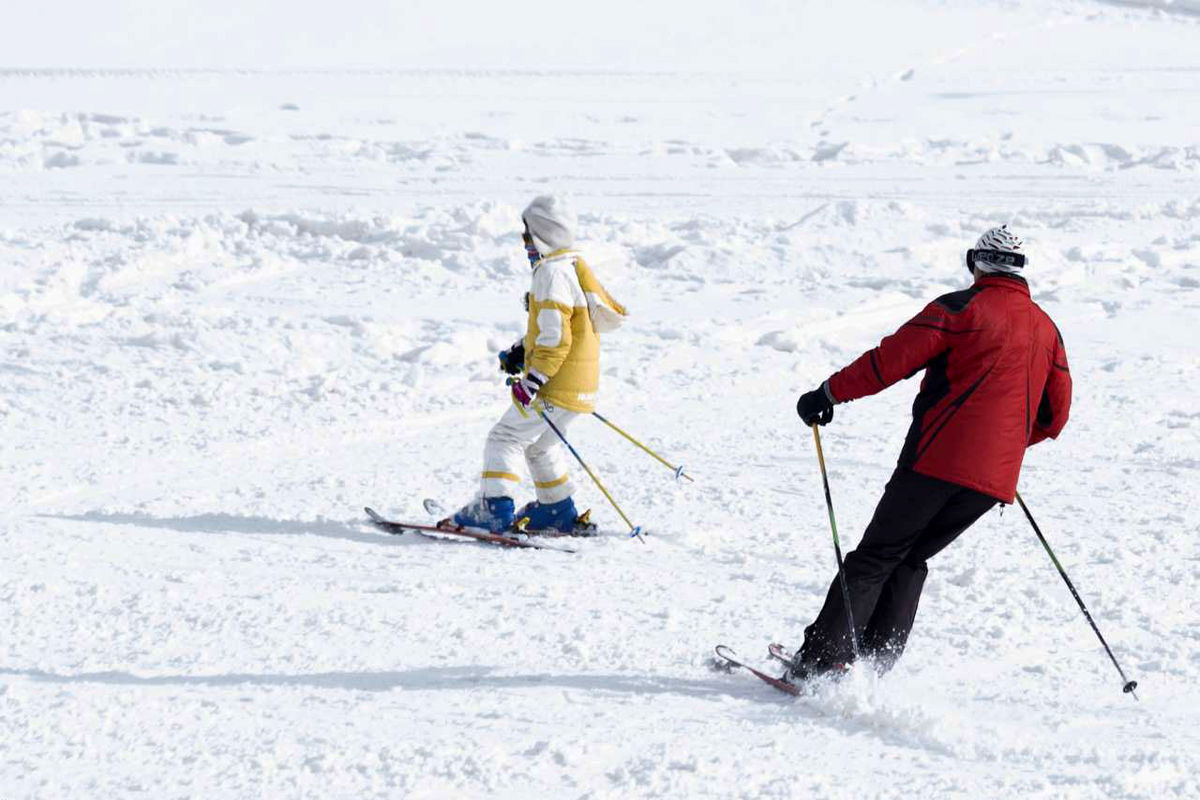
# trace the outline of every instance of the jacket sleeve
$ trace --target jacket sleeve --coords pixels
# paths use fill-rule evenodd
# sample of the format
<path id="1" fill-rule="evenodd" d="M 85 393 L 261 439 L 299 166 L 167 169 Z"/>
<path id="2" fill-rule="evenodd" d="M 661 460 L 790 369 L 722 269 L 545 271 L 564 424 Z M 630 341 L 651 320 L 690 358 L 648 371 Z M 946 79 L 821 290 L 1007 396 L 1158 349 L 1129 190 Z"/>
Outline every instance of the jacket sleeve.
<path id="1" fill-rule="evenodd" d="M 530 373 L 535 373 L 543 382 L 554 376 L 558 372 L 570 351 L 572 344 L 571 319 L 576 310 L 573 306 L 573 293 L 570 278 L 560 269 L 547 269 L 535 274 L 530 303 L 536 319 L 537 331 L 532 354 L 527 354 L 526 366 Z"/>
<path id="2" fill-rule="evenodd" d="M 884 338 L 877 347 L 863 354 L 853 362 L 830 377 L 825 386 L 834 403 L 844 403 L 877 393 L 899 381 L 913 375 L 948 347 L 948 334 L 951 330 L 952 315 L 935 301 L 902 326 L 894 333 Z"/>
<path id="3" fill-rule="evenodd" d="M 1066 352 L 1061 336 L 1057 336 L 1048 378 L 1039 404 L 1035 421 L 1030 437 L 1029 446 L 1034 445 L 1048 438 L 1056 438 L 1065 426 L 1068 420 L 1072 396 L 1072 384 Z"/>

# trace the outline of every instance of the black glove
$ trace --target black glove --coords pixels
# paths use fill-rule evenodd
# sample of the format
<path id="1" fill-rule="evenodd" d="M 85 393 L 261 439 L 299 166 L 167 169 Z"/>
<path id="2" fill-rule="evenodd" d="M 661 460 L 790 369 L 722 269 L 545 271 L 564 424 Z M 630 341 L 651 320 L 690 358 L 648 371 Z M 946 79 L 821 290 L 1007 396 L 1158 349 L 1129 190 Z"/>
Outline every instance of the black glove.
<path id="1" fill-rule="evenodd" d="M 827 425 L 833 418 L 834 403 L 830 399 L 824 387 L 820 386 L 816 389 L 801 395 L 797 403 L 797 413 L 806 425 Z"/>
<path id="2" fill-rule="evenodd" d="M 518 342 L 507 350 L 501 351 L 498 355 L 501 370 L 506 373 L 512 375 L 521 373 L 524 367 L 525 349 L 523 342 Z"/>

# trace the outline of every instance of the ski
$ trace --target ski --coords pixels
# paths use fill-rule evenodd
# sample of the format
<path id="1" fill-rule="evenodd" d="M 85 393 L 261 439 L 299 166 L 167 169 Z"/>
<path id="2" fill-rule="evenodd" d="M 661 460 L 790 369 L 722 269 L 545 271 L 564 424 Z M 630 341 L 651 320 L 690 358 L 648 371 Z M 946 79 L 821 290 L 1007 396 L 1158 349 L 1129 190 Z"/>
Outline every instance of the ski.
<path id="1" fill-rule="evenodd" d="M 793 696 L 801 696 L 802 690 L 797 686 L 763 672 L 740 661 L 735 652 L 725 645 L 719 645 L 714 649 L 719 662 L 727 665 L 731 668 L 743 668 L 764 682 L 780 691 Z"/>
<path id="2" fill-rule="evenodd" d="M 363 508 L 370 521 L 376 528 L 393 535 L 402 535 L 406 533 L 415 533 L 432 539 L 445 541 L 445 536 L 454 536 L 516 548 L 549 550 L 573 554 L 575 551 L 563 548 L 547 546 L 509 535 L 493 533 L 481 530 L 447 524 L 432 525 L 401 522 L 386 519 L 370 507 Z"/>
<path id="3" fill-rule="evenodd" d="M 617 532 L 600 531 L 597 525 L 590 520 L 590 509 L 579 515 L 573 531 L 560 531 L 555 529 L 541 530 L 528 529 L 522 524 L 522 520 L 518 520 L 515 528 L 506 531 L 500 535 L 511 536 L 521 534 L 532 537 L 547 538 L 591 538 L 603 535 L 620 536 Z M 426 498 L 423 502 L 423 506 L 428 514 L 439 517 L 445 517 L 448 513 L 445 506 L 435 498 Z"/>

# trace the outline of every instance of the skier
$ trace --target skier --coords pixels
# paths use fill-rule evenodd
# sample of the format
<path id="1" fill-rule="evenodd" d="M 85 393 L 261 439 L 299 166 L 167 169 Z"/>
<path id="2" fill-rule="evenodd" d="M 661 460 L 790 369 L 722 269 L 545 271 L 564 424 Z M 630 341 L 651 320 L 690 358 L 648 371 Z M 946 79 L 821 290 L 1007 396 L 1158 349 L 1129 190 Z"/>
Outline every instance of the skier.
<path id="1" fill-rule="evenodd" d="M 970 288 L 941 296 L 871 350 L 798 399 L 797 412 L 806 425 L 830 423 L 835 405 L 875 394 L 923 369 L 925 373 L 913 409 L 913 420 L 895 470 L 858 547 L 843 561 L 851 609 L 862 654 L 873 658 L 881 671 L 889 669 L 901 655 L 913 624 L 930 557 L 942 550 L 998 502 L 1012 504 L 1025 449 L 1047 438 L 1056 438 L 1067 422 L 1072 386 L 1064 343 L 1053 321 L 1032 299 L 1023 272 L 1027 262 L 1018 237 L 1004 226 L 988 230 L 966 254 L 966 264 L 975 281 Z M 783 678 L 794 683 L 844 668 L 853 660 L 853 647 L 840 582 L 835 578 L 823 605 Z"/>
<path id="2" fill-rule="evenodd" d="M 523 211 L 525 251 L 532 269 L 532 289 L 524 296 L 528 319 L 526 335 L 498 355 L 501 370 L 518 378 L 510 379 L 512 404 L 491 430 L 485 443 L 481 494 L 453 515 L 454 524 L 500 532 L 518 525 L 529 531 L 553 530 L 573 532 L 578 516 L 562 445 L 541 414 L 563 432 L 578 416 L 594 411 L 599 379 L 599 342 L 596 334 L 618 328 L 627 311 L 604 289 L 578 251 L 574 250 L 576 218 L 564 197 L 539 196 Z M 520 481 L 520 462 L 523 455 L 536 489 L 536 499 L 514 512 L 513 490 Z"/>

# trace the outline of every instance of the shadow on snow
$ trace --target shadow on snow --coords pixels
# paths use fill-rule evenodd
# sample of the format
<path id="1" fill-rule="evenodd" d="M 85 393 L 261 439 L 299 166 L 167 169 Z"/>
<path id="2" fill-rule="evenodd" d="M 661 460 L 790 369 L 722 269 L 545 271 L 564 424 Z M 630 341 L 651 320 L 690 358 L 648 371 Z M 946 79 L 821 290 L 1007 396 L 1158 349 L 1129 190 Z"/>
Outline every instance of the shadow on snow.
<path id="1" fill-rule="evenodd" d="M 373 692 L 398 690 L 421 691 L 439 691 L 443 690 L 549 688 L 632 694 L 671 694 L 704 697 L 713 697 L 746 694 L 753 685 L 739 686 L 736 682 L 621 675 L 559 675 L 545 674 L 494 676 L 492 667 L 450 667 L 395 671 L 367 672 L 332 672 L 301 674 L 260 674 L 242 673 L 207 675 L 173 675 L 141 676 L 121 671 L 108 671 L 65 675 L 33 669 L 19 670 L 0 668 L 0 676 L 25 677 L 35 681 L 68 684 L 99 684 L 146 687 L 161 686 L 230 686 L 303 687 Z"/>
<path id="2" fill-rule="evenodd" d="M 544 688 L 636 696 L 680 696 L 712 699 L 731 698 L 750 701 L 743 718 L 771 724 L 795 718 L 790 713 L 797 710 L 808 723 L 818 722 L 849 735 L 868 734 L 891 746 L 955 756 L 955 749 L 930 732 L 925 721 L 897 718 L 886 709 L 852 708 L 818 698 L 791 698 L 745 676 L 729 679 L 703 680 L 631 675 L 594 674 L 558 675 L 549 674 L 493 675 L 494 666 L 466 666 L 395 671 L 290 674 L 138 675 L 124 671 L 60 674 L 34 669 L 0 669 L 0 678 L 21 678 L 53 684 L 108 685 L 127 687 L 296 687 L 365 692 L 411 691 L 518 690 Z"/>
<path id="3" fill-rule="evenodd" d="M 413 540 L 361 531 L 352 524 L 323 520 L 314 521 L 284 520 L 261 517 L 248 517 L 222 513 L 210 513 L 179 517 L 156 517 L 142 513 L 108 513 L 92 511 L 76 515 L 42 514 L 38 517 L 72 521 L 135 526 L 145 528 L 162 529 L 188 533 L 232 533 L 278 535 L 309 535 L 376 544 L 383 542 L 399 543 Z"/>

